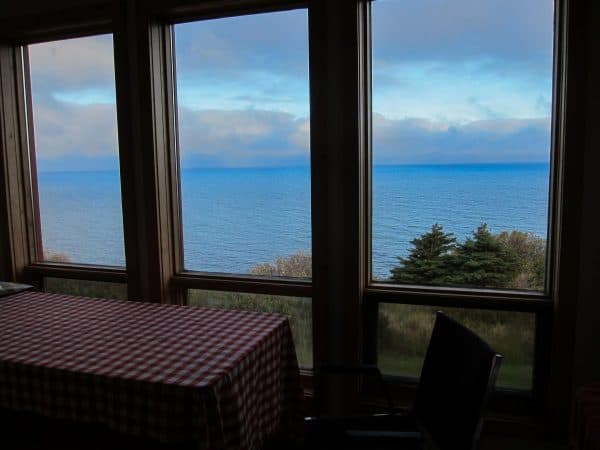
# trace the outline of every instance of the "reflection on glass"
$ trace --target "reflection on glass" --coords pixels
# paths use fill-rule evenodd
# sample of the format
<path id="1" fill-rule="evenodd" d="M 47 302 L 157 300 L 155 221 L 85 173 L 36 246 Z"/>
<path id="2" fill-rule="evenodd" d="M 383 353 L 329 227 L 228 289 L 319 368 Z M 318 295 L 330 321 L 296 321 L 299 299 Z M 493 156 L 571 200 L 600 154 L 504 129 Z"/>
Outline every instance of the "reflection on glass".
<path id="1" fill-rule="evenodd" d="M 28 47 L 31 83 L 32 108 L 41 230 L 44 261 L 65 262 L 125 266 L 117 136 L 113 47 L 111 34 L 34 44 Z"/>
<path id="2" fill-rule="evenodd" d="M 372 276 L 375 280 L 405 284 L 502 288 L 540 291 L 544 289 L 548 206 L 553 57 L 553 1 L 509 0 L 501 3 L 475 0 L 437 1 L 379 0 L 372 3 L 372 97 L 373 113 L 372 224 Z"/>
<path id="3" fill-rule="evenodd" d="M 430 307 L 381 303 L 379 307 L 378 336 L 378 363 L 383 372 L 388 374 L 415 377 L 419 376 L 435 320 L 435 312 L 441 310 L 482 337 L 493 349 L 504 356 L 497 383 L 498 386 L 523 389 L 530 389 L 532 385 L 532 369 L 534 345 L 535 315 L 528 313 L 451 308 Z"/>
<path id="4" fill-rule="evenodd" d="M 119 283 L 84 280 L 68 279 L 46 277 L 44 280 L 44 290 L 50 293 L 65 294 L 70 295 L 112 299 L 127 300 L 127 285 Z"/>
<path id="5" fill-rule="evenodd" d="M 308 42 L 306 9 L 179 24 L 175 26 L 175 41 L 184 249 L 185 269 L 215 272 L 261 275 L 266 270 L 270 276 L 310 277 L 305 261 L 310 258 L 311 243 L 309 129 Z M 298 262 L 304 266 L 292 268 Z"/>
<path id="6" fill-rule="evenodd" d="M 270 312 L 280 313 L 288 316 L 294 339 L 299 364 L 303 367 L 312 367 L 313 362 L 312 349 L 312 322 L 311 299 L 294 297 L 269 295 L 199 290 L 188 290 L 188 305 L 197 306 Z"/>

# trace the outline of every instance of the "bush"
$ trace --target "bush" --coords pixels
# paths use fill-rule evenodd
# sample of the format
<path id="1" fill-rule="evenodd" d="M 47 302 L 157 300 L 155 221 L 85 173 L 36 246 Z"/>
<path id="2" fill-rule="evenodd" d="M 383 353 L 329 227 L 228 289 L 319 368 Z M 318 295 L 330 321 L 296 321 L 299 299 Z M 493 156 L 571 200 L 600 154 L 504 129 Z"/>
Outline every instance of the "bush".
<path id="1" fill-rule="evenodd" d="M 299 250 L 298 252 L 287 257 L 278 256 L 273 263 L 267 262 L 253 266 L 250 270 L 250 274 L 254 275 L 271 276 L 310 278 L 312 277 L 312 258 L 310 254 Z"/>

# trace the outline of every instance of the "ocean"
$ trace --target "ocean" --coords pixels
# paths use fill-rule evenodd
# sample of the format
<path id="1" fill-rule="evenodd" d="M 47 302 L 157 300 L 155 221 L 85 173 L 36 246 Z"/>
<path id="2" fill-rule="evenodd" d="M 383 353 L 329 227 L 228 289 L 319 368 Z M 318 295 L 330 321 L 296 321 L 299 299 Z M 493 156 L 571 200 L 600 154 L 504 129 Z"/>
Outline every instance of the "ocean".
<path id="1" fill-rule="evenodd" d="M 522 230 L 546 238 L 548 216 L 549 165 L 542 163 L 520 164 L 423 165 L 375 166 L 373 170 L 372 229 L 373 275 L 384 280 L 399 257 L 408 255 L 411 240 L 429 230 L 437 222 L 462 241 L 482 223 L 487 223 L 492 232 Z M 184 264 L 187 269 L 231 273 L 247 273 L 255 264 L 273 261 L 276 257 L 311 251 L 310 174 L 308 166 L 291 168 L 185 169 L 181 173 L 184 247 Z M 118 171 L 96 172 L 45 172 L 38 175 L 43 244 L 46 252 L 66 254 L 71 262 L 121 266 L 125 264 L 119 178 Z"/>

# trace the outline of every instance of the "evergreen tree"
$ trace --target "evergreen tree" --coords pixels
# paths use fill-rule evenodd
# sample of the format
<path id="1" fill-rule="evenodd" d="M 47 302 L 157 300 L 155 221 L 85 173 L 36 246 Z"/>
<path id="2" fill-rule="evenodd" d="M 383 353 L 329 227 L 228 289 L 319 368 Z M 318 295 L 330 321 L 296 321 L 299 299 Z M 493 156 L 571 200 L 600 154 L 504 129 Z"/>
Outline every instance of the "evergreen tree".
<path id="1" fill-rule="evenodd" d="M 482 224 L 475 231 L 472 238 L 468 238 L 463 244 L 457 247 L 454 262 L 454 268 L 448 279 L 449 284 L 478 287 L 509 288 L 518 273 L 520 266 L 517 254 L 514 250 L 490 233 L 487 224 Z"/>
<path id="2" fill-rule="evenodd" d="M 396 282 L 408 284 L 422 284 L 435 285 L 444 284 L 451 273 L 449 269 L 449 265 L 451 261 L 451 254 L 456 247 L 456 239 L 452 233 L 445 233 L 442 226 L 436 223 L 432 227 L 430 231 L 411 241 L 413 247 L 410 251 L 408 258 L 398 257 L 400 265 L 391 269 L 391 279 Z"/>

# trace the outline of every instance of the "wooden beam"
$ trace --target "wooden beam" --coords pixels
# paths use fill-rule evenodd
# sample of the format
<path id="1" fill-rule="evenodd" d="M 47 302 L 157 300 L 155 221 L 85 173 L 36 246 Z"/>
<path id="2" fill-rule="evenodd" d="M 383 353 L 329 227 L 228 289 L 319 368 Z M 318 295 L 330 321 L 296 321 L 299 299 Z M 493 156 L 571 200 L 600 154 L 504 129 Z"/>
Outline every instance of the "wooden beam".
<path id="1" fill-rule="evenodd" d="M 0 19 L 0 38 L 9 42 L 19 44 L 28 44 L 75 37 L 80 37 L 111 32 L 112 9 L 109 0 L 101 4 L 89 5 L 85 7 L 77 6 L 63 9 L 59 11 L 53 10 L 43 14 L 29 14 Z"/>
<path id="2" fill-rule="evenodd" d="M 431 306 L 500 310 L 527 312 L 540 312 L 549 313 L 553 308 L 553 299 L 545 294 L 536 292 L 528 293 L 523 292 L 476 289 L 435 288 L 415 287 L 411 289 L 407 287 L 374 285 L 365 289 L 365 301 L 374 302 L 396 303 Z"/>
<path id="3" fill-rule="evenodd" d="M 250 14 L 287 10 L 301 8 L 305 8 L 309 5 L 307 0 L 211 0 L 200 2 L 196 0 L 174 0 L 167 2 L 163 0 L 150 0 L 149 7 L 154 15 L 173 23 L 243 15 Z"/>
<path id="4" fill-rule="evenodd" d="M 112 267 L 104 267 L 80 265 L 68 264 L 68 265 L 56 263 L 38 263 L 27 266 L 24 271 L 36 278 L 43 277 L 63 278 L 72 279 L 110 282 L 119 283 L 127 283 L 128 278 L 126 270 L 122 268 Z"/>
<path id="5" fill-rule="evenodd" d="M 263 277 L 243 276 L 233 276 L 214 274 L 191 272 L 185 272 L 174 275 L 172 281 L 174 287 L 181 289 L 199 289 L 248 293 L 254 293 L 270 295 L 296 296 L 305 297 L 312 297 L 312 289 L 311 282 L 307 280 L 297 280 L 289 278 L 276 279 Z"/>

